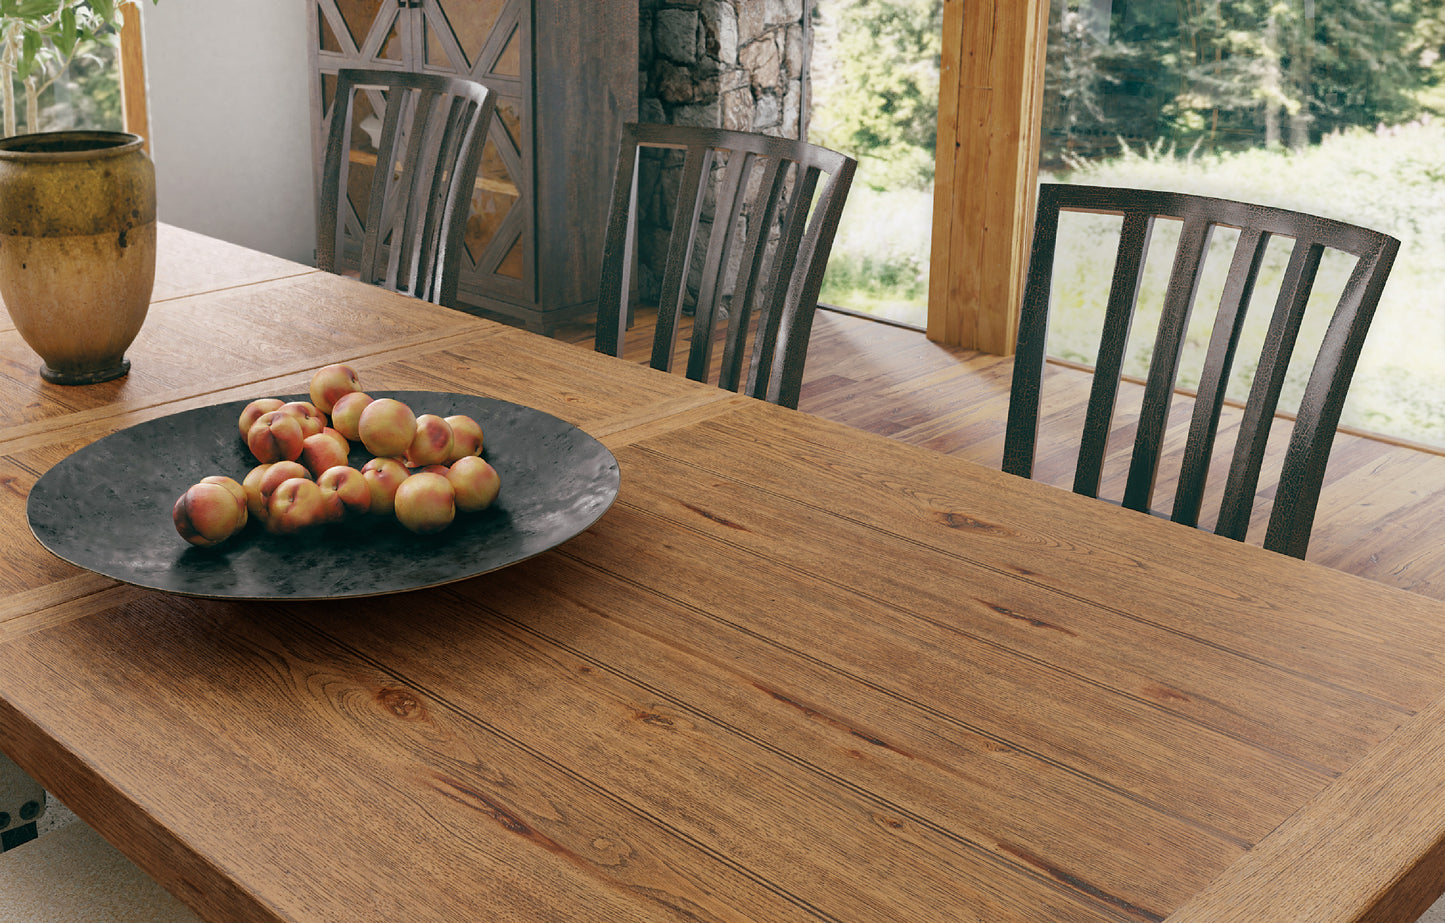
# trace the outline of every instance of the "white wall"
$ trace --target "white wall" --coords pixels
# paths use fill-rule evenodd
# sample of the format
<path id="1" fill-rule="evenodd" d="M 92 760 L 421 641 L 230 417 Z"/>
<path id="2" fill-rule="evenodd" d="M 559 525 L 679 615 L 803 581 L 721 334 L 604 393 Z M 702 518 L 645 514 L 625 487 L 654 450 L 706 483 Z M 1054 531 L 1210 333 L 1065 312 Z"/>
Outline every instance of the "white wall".
<path id="1" fill-rule="evenodd" d="M 156 166 L 159 220 L 314 266 L 315 229 L 307 43 L 306 4 L 299 0 L 162 0 L 157 4 L 143 0 L 144 45 L 151 129 L 151 154 Z"/>

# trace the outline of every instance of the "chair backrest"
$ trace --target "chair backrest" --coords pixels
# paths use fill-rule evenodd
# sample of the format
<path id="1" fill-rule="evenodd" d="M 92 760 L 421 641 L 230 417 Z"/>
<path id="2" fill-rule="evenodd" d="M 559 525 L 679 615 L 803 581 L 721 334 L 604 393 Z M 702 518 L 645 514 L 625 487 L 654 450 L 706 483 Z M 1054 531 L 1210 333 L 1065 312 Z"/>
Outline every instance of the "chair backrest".
<path id="1" fill-rule="evenodd" d="M 684 151 L 661 279 L 651 365 L 670 372 L 684 308 L 689 306 L 690 281 L 694 316 L 686 376 L 708 382 L 718 330 L 725 325 L 718 386 L 796 408 L 818 292 L 856 165 L 855 159 L 815 145 L 753 133 L 682 126 L 628 124 L 624 126 L 605 242 L 595 344 L 598 351 L 621 356 L 628 323 L 639 220 L 638 181 L 644 149 L 671 149 Z"/>
<path id="2" fill-rule="evenodd" d="M 446 306 L 455 306 L 466 222 L 495 102 L 489 89 L 471 80 L 424 74 L 343 68 L 339 73 L 328 131 L 318 208 L 318 267 L 332 273 L 355 264 L 361 280 Z"/>
<path id="3" fill-rule="evenodd" d="M 1037 437 L 1055 254 L 1061 210 L 1122 215 L 1122 226 L 1074 480 L 1074 491 L 1096 498 L 1151 233 L 1157 218 L 1177 219 L 1180 230 L 1149 364 L 1122 504 L 1149 513 L 1189 320 L 1213 230 L 1218 226 L 1240 230 L 1207 346 L 1178 478 L 1172 520 L 1196 527 L 1226 392 L 1247 312 L 1271 237 L 1294 239 L 1241 418 L 1214 532 L 1239 540 L 1246 538 L 1269 435 L 1316 273 L 1328 249 L 1357 258 L 1328 323 L 1302 395 L 1278 479 L 1264 547 L 1304 558 L 1333 438 L 1358 357 L 1400 243 L 1396 239 L 1368 229 L 1287 210 L 1187 194 L 1104 187 L 1043 184 L 1040 192 L 1030 265 L 1023 302 L 1003 460 L 1004 471 L 1031 478 Z"/>

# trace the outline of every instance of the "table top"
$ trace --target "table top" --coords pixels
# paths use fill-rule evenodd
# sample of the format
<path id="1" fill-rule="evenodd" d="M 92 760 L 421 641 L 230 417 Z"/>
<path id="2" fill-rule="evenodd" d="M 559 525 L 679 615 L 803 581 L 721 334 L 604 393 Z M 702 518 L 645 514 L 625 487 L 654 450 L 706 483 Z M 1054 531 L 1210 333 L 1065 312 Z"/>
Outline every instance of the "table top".
<path id="1" fill-rule="evenodd" d="M 155 301 L 124 380 L 72 390 L 45 384 L 14 329 L 0 329 L 0 537 L 0 748 L 208 921 L 718 920 L 1321 921 L 1414 919 L 1445 888 L 1445 605 L 1176 525 L 166 227 Z M 575 424 L 610 447 L 622 471 L 619 499 L 594 527 L 559 548 L 490 575 L 414 593 L 340 602 L 247 602 L 172 596 L 119 584 L 56 560 L 28 534 L 24 496 L 42 473 L 79 446 L 141 420 L 239 398 L 302 391 L 314 367 L 347 360 L 370 389 L 472 392 L 534 407 Z"/>

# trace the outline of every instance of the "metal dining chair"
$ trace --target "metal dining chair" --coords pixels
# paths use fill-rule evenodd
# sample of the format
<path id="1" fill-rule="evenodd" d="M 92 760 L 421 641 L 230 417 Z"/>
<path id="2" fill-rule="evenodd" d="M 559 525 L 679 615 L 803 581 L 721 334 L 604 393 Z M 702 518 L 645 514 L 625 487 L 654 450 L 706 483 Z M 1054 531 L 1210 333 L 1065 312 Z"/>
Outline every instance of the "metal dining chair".
<path id="1" fill-rule="evenodd" d="M 1209 337 L 1182 456 L 1171 519 L 1197 527 L 1229 380 L 1266 250 L 1277 237 L 1293 242 L 1242 414 L 1213 532 L 1243 541 L 1249 528 L 1267 446 L 1301 324 L 1324 254 L 1333 250 L 1354 258 L 1354 266 L 1335 304 L 1305 386 L 1276 483 L 1263 547 L 1296 557 L 1305 556 L 1330 450 L 1356 364 L 1400 243 L 1394 237 L 1345 223 L 1286 210 L 1197 195 L 1108 187 L 1043 184 L 1040 191 L 1030 264 L 1024 293 L 1004 449 L 1003 470 L 1025 477 L 1033 477 L 1060 213 L 1089 212 L 1122 216 L 1122 225 L 1074 477 L 1074 492 L 1098 497 L 1131 326 L 1135 317 L 1151 234 L 1160 218 L 1179 221 L 1179 236 L 1153 342 L 1121 505 L 1150 513 L 1172 403 L 1176 401 L 1180 360 L 1211 237 L 1218 227 L 1240 231 Z"/>
<path id="2" fill-rule="evenodd" d="M 791 408 L 797 407 L 808 341 L 824 272 L 856 166 L 854 158 L 805 142 L 743 132 L 685 126 L 629 124 L 624 127 L 604 246 L 595 343 L 596 350 L 621 357 L 630 320 L 639 231 L 653 207 L 650 201 L 639 202 L 639 180 L 647 151 L 682 151 L 682 163 L 669 225 L 645 236 L 665 237 L 651 367 L 670 372 L 685 311 L 693 311 L 686 376 Z M 722 340 L 721 364 L 713 366 L 715 342 Z"/>
<path id="3" fill-rule="evenodd" d="M 338 75 L 320 184 L 318 212 L 318 268 L 357 275 L 364 281 L 452 308 L 456 305 L 464 237 L 475 184 L 495 104 L 493 94 L 481 84 L 461 78 L 378 70 L 342 69 Z"/>
<path id="4" fill-rule="evenodd" d="M 0 755 L 0 920 L 22 920 L 31 923 L 199 923 L 199 918 L 90 827 L 75 818 L 54 830 L 38 835 L 37 827 L 48 811 L 45 790 L 4 755 Z"/>

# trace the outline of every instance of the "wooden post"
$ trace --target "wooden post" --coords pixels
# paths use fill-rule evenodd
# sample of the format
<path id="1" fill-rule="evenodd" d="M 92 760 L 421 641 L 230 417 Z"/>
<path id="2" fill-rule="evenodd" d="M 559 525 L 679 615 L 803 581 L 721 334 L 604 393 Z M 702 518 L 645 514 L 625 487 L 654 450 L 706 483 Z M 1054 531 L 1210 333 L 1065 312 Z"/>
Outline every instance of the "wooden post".
<path id="1" fill-rule="evenodd" d="M 1035 207 L 1044 61 L 1049 9 L 1049 0 L 945 0 L 927 334 L 933 341 L 1007 355 L 1015 349 L 1018 312 Z"/>
<path id="2" fill-rule="evenodd" d="M 140 3 L 131 0 L 127 5 L 119 37 L 120 76 L 124 130 L 142 137 L 144 149 L 150 154 L 146 78 L 144 61 Z"/>

